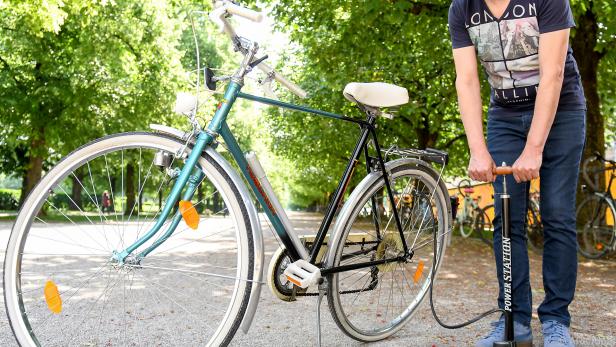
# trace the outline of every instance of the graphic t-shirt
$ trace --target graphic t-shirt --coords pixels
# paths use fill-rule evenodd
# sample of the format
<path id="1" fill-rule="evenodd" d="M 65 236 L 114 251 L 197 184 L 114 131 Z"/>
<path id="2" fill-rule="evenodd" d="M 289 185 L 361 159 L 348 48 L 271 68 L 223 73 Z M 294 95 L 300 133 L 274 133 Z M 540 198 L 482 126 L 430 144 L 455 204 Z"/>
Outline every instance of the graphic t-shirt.
<path id="1" fill-rule="evenodd" d="M 491 111 L 501 113 L 515 113 L 533 111 L 540 78 L 538 49 L 541 34 L 574 27 L 575 25 L 568 0 L 511 0 L 500 19 L 493 15 L 484 0 L 453 0 L 449 13 L 449 25 L 453 49 L 475 45 L 478 58 L 486 73 L 491 89 Z M 570 46 L 566 58 L 564 78 L 558 110 L 586 109 L 585 101 L 578 68 Z"/>

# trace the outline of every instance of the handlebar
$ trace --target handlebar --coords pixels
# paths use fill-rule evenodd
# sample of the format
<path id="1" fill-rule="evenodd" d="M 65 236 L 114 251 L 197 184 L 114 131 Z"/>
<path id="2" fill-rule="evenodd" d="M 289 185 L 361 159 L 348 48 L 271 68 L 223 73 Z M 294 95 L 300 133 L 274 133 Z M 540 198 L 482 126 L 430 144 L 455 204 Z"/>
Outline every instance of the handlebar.
<path id="1" fill-rule="evenodd" d="M 300 87 L 294 83 L 285 78 L 284 76 L 277 72 L 271 67 L 267 64 L 263 62 L 256 66 L 260 69 L 260 70 L 267 74 L 272 76 L 275 80 L 288 89 L 294 94 L 303 99 L 307 97 L 307 92 Z"/>
<path id="2" fill-rule="evenodd" d="M 211 20 L 217 24 L 223 32 L 229 36 L 236 46 L 240 40 L 234 29 L 227 19 L 227 15 L 236 15 L 259 23 L 263 18 L 262 14 L 253 10 L 248 9 L 235 4 L 227 0 L 219 0 L 214 3 L 215 10 L 211 12 L 209 16 Z M 294 94 L 301 98 L 306 98 L 308 93 L 299 86 L 289 80 L 266 63 L 262 62 L 256 66 L 262 71 L 275 80 Z M 243 55 L 247 53 L 242 50 Z"/>
<path id="3" fill-rule="evenodd" d="M 222 5 L 226 10 L 227 13 L 245 18 L 255 22 L 260 22 L 264 19 L 262 13 L 249 9 L 243 7 L 230 2 L 224 1 Z"/>
<path id="4" fill-rule="evenodd" d="M 598 182 L 600 182 L 600 175 L 604 173 L 610 169 L 604 165 L 607 164 L 616 165 L 616 162 L 605 158 L 598 152 L 594 152 L 592 156 L 584 160 L 581 171 L 582 176 L 587 185 L 592 191 L 597 192 L 601 191 Z M 592 165 L 595 161 L 599 161 L 603 163 L 596 165 L 602 168 L 593 168 Z M 593 177 L 590 176 L 592 173 Z"/>

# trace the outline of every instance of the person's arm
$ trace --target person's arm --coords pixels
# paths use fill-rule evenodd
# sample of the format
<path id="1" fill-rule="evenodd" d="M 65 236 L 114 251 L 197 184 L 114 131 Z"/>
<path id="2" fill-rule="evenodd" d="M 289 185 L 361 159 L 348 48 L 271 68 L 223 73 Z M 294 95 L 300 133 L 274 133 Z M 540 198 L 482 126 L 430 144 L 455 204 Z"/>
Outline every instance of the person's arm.
<path id="1" fill-rule="evenodd" d="M 570 28 L 546 33 L 540 35 L 539 46 L 540 79 L 533 119 L 524 150 L 520 156 L 513 165 L 513 176 L 517 182 L 529 181 L 538 177 L 542 162 L 543 150 L 553 123 L 558 105 L 564 77 L 565 64 L 568 47 Z"/>
<path id="2" fill-rule="evenodd" d="M 463 122 L 471 156 L 469 161 L 468 172 L 469 176 L 474 180 L 494 182 L 493 170 L 495 164 L 487 148 L 484 137 L 483 122 L 483 113 L 482 104 L 477 66 L 477 59 L 475 50 L 473 46 L 455 49 L 454 48 L 453 53 L 457 77 L 456 78 L 456 86 L 461 117 Z"/>

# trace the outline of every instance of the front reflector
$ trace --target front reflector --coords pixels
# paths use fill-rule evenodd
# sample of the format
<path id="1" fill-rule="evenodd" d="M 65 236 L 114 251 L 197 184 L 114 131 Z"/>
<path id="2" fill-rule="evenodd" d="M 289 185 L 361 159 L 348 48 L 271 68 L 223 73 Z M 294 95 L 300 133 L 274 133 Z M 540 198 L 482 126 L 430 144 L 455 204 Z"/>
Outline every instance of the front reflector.
<path id="1" fill-rule="evenodd" d="M 197 230 L 200 218 L 198 213 L 193 205 L 190 201 L 181 200 L 179 203 L 180 212 L 186 224 L 192 229 Z"/>

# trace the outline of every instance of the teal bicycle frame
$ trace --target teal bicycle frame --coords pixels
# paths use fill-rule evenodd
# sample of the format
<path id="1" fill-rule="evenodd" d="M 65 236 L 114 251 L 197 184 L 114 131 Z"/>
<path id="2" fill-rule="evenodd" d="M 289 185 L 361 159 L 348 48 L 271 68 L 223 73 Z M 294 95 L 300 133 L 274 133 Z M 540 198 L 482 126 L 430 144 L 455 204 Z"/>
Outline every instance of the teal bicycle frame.
<path id="1" fill-rule="evenodd" d="M 233 156 L 244 172 L 245 166 L 241 165 L 246 163 L 238 144 L 226 125 L 226 119 L 241 89 L 241 84 L 232 81 L 227 88 L 224 97 L 206 131 L 201 131 L 197 137 L 193 147 L 176 181 L 154 226 L 144 235 L 120 252 L 114 251 L 113 258 L 120 263 L 124 263 L 129 255 L 159 232 L 179 200 L 181 194 L 183 200 L 191 200 L 199 183 L 203 178 L 203 173 L 198 165 L 198 161 L 203 151 L 214 142 L 216 134 L 222 133 L 225 140 L 228 144 Z M 181 215 L 178 211 L 173 218 L 166 232 L 150 246 L 135 257 L 137 262 L 155 249 L 173 234 L 181 219 Z M 185 186 L 187 188 L 182 195 Z"/>
<path id="2" fill-rule="evenodd" d="M 142 259 L 168 239 L 174 232 L 183 217 L 178 212 L 174 215 L 166 231 L 148 247 L 134 256 L 130 257 L 136 250 L 158 234 L 180 199 L 190 201 L 204 176 L 198 162 L 204 150 L 213 143 L 220 134 L 231 154 L 251 188 L 292 260 L 302 259 L 293 238 L 298 236 L 286 229 L 256 180 L 237 141 L 228 126 L 226 120 L 234 103 L 238 97 L 257 102 L 354 123 L 360 126 L 362 131 L 352 156 L 322 222 L 312 247 L 309 261 L 314 264 L 319 250 L 325 240 L 326 234 L 348 185 L 360 156 L 365 153 L 368 173 L 375 162 L 382 172 L 386 172 L 384 159 L 381 155 L 374 125 L 376 116 L 367 111 L 368 120 L 359 120 L 332 113 L 252 95 L 241 92 L 242 84 L 232 80 L 227 87 L 222 101 L 207 128 L 199 133 L 188 157 L 176 181 L 154 226 L 144 235 L 123 250 L 113 252 L 113 259 L 121 264 L 129 262 L 138 264 Z M 412 257 L 405 240 L 404 245 L 405 255 L 353 265 L 354 269 L 392 262 L 400 262 Z M 371 136 L 378 158 L 368 157 L 367 141 Z M 404 240 L 398 211 L 394 209 L 394 220 L 402 238 Z M 394 205 L 394 196 L 387 177 L 385 183 L 390 201 Z M 332 272 L 352 270 L 346 266 L 339 269 L 328 269 L 324 272 Z"/>

